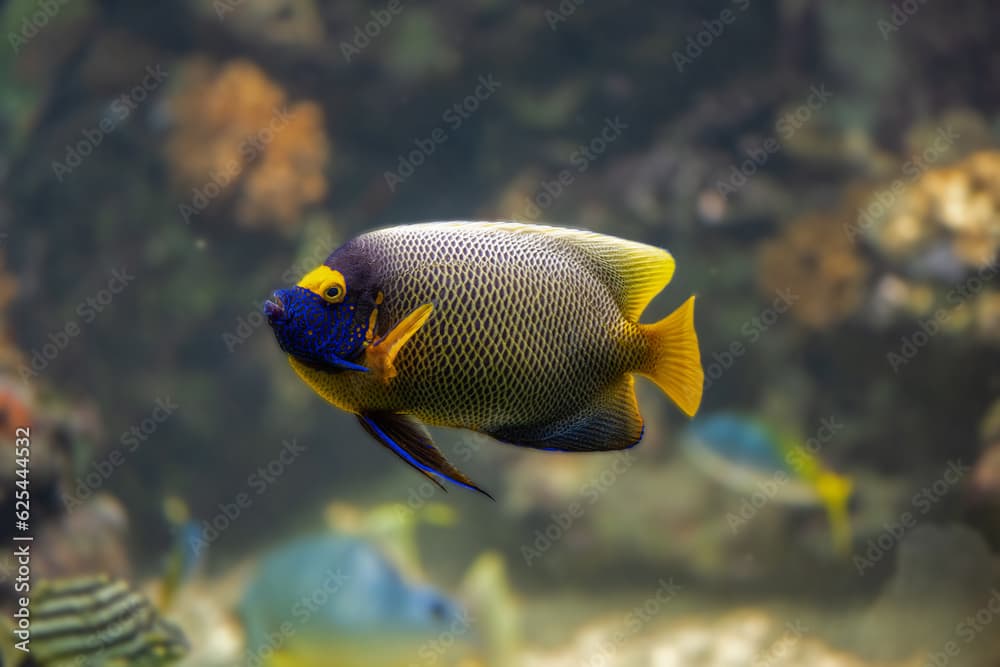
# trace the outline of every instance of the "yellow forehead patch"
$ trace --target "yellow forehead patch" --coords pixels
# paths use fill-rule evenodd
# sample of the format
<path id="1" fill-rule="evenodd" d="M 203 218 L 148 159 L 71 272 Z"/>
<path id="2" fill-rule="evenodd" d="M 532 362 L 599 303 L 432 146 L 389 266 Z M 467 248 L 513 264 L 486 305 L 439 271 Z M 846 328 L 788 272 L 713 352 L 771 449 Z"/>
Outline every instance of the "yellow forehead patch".
<path id="1" fill-rule="evenodd" d="M 297 283 L 297 286 L 305 288 L 318 295 L 323 296 L 326 290 L 333 286 L 337 286 L 346 291 L 346 281 L 341 273 L 332 269 L 325 265 L 321 265 L 308 273 Z"/>

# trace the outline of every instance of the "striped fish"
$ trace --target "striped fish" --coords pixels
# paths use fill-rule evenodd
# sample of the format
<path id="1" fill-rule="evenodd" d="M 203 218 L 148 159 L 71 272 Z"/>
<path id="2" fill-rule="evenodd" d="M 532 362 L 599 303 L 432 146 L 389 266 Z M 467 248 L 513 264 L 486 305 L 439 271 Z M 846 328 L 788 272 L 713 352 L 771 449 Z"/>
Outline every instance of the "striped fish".
<path id="1" fill-rule="evenodd" d="M 188 650 L 188 644 L 180 629 L 160 617 L 158 612 L 146 598 L 132 590 L 125 581 L 111 581 L 103 575 L 41 582 L 35 589 L 30 609 L 32 621 L 29 659 L 21 667 L 154 667 L 171 664 L 184 656 Z"/>

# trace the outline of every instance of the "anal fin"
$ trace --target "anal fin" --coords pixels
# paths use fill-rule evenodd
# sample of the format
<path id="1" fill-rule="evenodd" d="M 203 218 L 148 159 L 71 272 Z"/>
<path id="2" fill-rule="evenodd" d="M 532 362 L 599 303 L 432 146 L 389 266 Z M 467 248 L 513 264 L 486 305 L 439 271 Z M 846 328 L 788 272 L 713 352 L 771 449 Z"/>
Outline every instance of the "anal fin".
<path id="1" fill-rule="evenodd" d="M 492 437 L 505 442 L 538 449 L 579 452 L 588 451 L 605 451 L 626 449 L 638 443 L 644 433 L 644 425 L 635 396 L 633 375 L 628 374 L 610 388 L 588 408 L 572 419 L 563 423 L 530 429 L 508 429 L 490 433 Z"/>
<path id="2" fill-rule="evenodd" d="M 493 500 L 491 495 L 479 487 L 449 462 L 435 446 L 429 434 L 424 426 L 411 417 L 399 413 L 387 412 L 366 412 L 357 415 L 360 423 L 367 433 L 444 490 L 447 490 L 437 477 L 441 477 L 460 486 L 479 492 Z"/>

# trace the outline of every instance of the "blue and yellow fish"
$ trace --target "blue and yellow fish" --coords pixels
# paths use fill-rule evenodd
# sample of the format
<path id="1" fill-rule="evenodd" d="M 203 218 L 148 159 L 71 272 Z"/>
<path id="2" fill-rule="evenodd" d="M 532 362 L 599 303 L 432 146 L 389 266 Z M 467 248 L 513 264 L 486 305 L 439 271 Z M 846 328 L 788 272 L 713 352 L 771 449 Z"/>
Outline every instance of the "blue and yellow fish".
<path id="1" fill-rule="evenodd" d="M 773 497 L 779 503 L 798 506 L 823 506 L 829 518 L 834 547 L 839 554 L 848 554 L 852 537 L 848 504 L 852 493 L 853 485 L 849 479 L 829 469 L 794 437 L 769 426 L 760 420 L 729 413 L 718 413 L 692 422 L 682 435 L 682 448 L 690 460 L 707 475 L 727 487 L 742 493 L 752 493 L 760 490 L 766 481 L 775 482 Z"/>
<path id="2" fill-rule="evenodd" d="M 435 589 L 405 580 L 392 563 L 367 541 L 346 535 L 327 534 L 301 538 L 281 547 L 264 558 L 245 593 L 238 609 L 247 635 L 247 663 L 271 667 L 402 667 L 422 662 L 444 664 L 446 649 L 439 640 L 444 634 L 451 638 L 446 653 L 461 652 L 476 637 L 473 620 L 462 607 Z"/>
<path id="3" fill-rule="evenodd" d="M 688 415 L 696 414 L 702 395 L 703 373 L 693 320 L 694 296 L 657 324 L 637 321 L 652 298 L 670 282 L 675 266 L 672 255 L 660 248 L 585 231 L 517 223 L 449 222 L 398 226 L 365 234 L 346 243 L 292 288 L 276 291 L 264 309 L 278 342 L 299 377 L 331 404 L 357 415 L 365 431 L 438 484 L 437 476 L 485 493 L 441 455 L 421 423 L 478 430 L 506 443 L 547 450 L 602 451 L 628 448 L 639 441 L 644 431 L 634 392 L 634 373 L 650 378 Z"/>

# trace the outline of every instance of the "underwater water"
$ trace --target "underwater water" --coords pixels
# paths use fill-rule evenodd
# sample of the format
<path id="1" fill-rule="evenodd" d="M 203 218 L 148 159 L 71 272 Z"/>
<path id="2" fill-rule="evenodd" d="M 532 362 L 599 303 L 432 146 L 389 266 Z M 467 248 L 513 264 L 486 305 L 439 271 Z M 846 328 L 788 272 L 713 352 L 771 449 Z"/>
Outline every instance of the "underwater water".
<path id="1" fill-rule="evenodd" d="M 0 4 L 0 610 L 0 665 L 633 667 L 1000 666 L 1000 7 L 987 0 L 759 0 L 648 3 L 269 0 L 13 0 Z M 362 236 L 385 227 L 432 221 L 504 221 L 587 230 L 604 236 L 464 225 Z M 351 251 L 319 270 L 331 252 L 359 236 Z M 431 423 L 430 441 L 410 417 Z"/>

